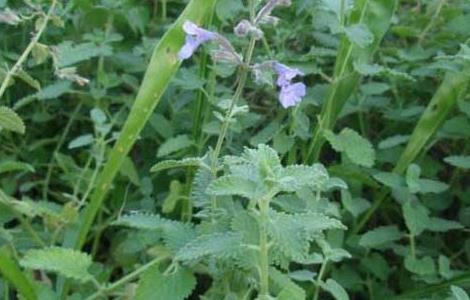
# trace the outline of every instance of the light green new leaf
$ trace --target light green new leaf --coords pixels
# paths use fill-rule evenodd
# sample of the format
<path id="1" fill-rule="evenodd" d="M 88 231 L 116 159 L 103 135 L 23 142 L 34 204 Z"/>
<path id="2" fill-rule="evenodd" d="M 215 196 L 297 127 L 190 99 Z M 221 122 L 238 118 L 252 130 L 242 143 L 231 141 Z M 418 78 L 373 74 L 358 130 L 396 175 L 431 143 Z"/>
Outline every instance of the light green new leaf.
<path id="1" fill-rule="evenodd" d="M 332 131 L 328 130 L 325 131 L 325 137 L 336 151 L 344 153 L 351 161 L 359 165 L 367 167 L 371 167 L 374 165 L 375 157 L 375 151 L 371 143 L 366 139 L 361 136 L 353 130 L 348 128 L 344 128 L 337 136 Z"/>
<path id="2" fill-rule="evenodd" d="M 451 286 L 451 291 L 453 295 L 456 299 L 457 300 L 470 300 L 470 298 L 466 292 L 462 288 L 455 286 Z"/>
<path id="3" fill-rule="evenodd" d="M 192 272 L 184 268 L 179 268 L 175 271 L 168 274 L 164 274 L 159 270 L 159 265 L 155 265 L 145 272 L 140 280 L 136 291 L 135 300 L 146 300 L 150 299 L 159 300 L 184 300 L 189 296 L 196 285 L 196 279 Z"/>
<path id="4" fill-rule="evenodd" d="M 237 195 L 251 199 L 255 199 L 259 194 L 257 190 L 257 186 L 256 182 L 240 177 L 228 175 L 219 178 L 213 181 L 208 187 L 206 191 L 208 194 L 218 196 Z"/>
<path id="5" fill-rule="evenodd" d="M 189 158 L 185 158 L 181 160 L 166 160 L 158 163 L 153 166 L 150 171 L 153 172 L 158 172 L 164 170 L 173 168 L 186 167 L 204 167 L 207 169 L 211 169 L 203 162 L 203 158 L 195 158 L 191 157 Z"/>
<path id="6" fill-rule="evenodd" d="M 325 290 L 329 292 L 336 300 L 349 300 L 349 297 L 347 293 L 343 287 L 333 279 L 329 279 L 324 283 L 322 283 L 321 287 Z"/>
<path id="7" fill-rule="evenodd" d="M 0 130 L 4 129 L 5 130 L 12 131 L 17 133 L 24 134 L 25 132 L 25 126 L 22 120 L 18 115 L 16 112 L 9 108 L 4 106 L 0 106 Z"/>
<path id="8" fill-rule="evenodd" d="M 456 167 L 464 169 L 470 169 L 470 156 L 451 156 L 444 158 L 444 161 L 449 164 Z"/>
<path id="9" fill-rule="evenodd" d="M 55 247 L 50 247 L 48 248 L 30 250 L 26 252 L 24 256 L 20 261 L 21 266 L 31 269 L 37 269 L 54 272 L 69 278 L 75 279 L 83 282 L 91 280 L 94 277 L 87 271 L 92 264 L 92 258 L 87 254 L 70 249 Z"/>
<path id="10" fill-rule="evenodd" d="M 225 233 L 215 233 L 202 235 L 188 243 L 177 252 L 174 259 L 179 261 L 196 260 L 209 255 L 216 255 L 220 257 L 234 255 L 240 248 L 242 240 L 240 233 L 227 232 Z"/>

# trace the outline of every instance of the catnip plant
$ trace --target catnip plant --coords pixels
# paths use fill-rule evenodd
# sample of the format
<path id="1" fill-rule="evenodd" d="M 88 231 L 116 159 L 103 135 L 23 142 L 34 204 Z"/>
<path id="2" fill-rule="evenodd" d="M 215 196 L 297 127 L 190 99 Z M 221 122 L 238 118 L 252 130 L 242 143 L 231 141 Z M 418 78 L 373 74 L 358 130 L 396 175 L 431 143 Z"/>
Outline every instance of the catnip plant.
<path id="1" fill-rule="evenodd" d="M 261 25 L 277 21 L 269 13 L 278 6 L 289 6 L 289 1 L 271 0 L 256 13 L 252 3 L 250 20 L 241 20 L 234 30 L 236 35 L 250 40 L 244 55 L 239 54 L 227 39 L 219 34 L 200 27 L 187 20 L 183 25 L 187 40 L 177 55 L 182 60 L 189 59 L 203 43 L 211 42 L 219 47 L 211 53 L 213 59 L 231 62 L 239 67 L 236 90 L 223 116 L 219 117 L 222 124 L 215 148 L 202 158 L 187 158 L 180 161 L 163 161 L 152 167 L 154 172 L 174 167 L 194 166 L 198 168 L 192 186 L 191 200 L 197 210 L 195 217 L 198 221 L 195 225 L 168 220 L 159 216 L 138 213 L 121 217 L 113 224 L 134 228 L 160 232 L 162 245 L 170 255 L 164 269 L 154 268 L 152 272 L 163 270 L 163 276 L 194 271 L 202 268 L 214 281 L 205 295 L 206 299 L 221 299 L 230 295 L 235 299 L 306 299 L 306 292 L 288 276 L 291 264 L 304 265 L 306 269 L 294 271 L 304 280 L 313 283 L 314 299 L 318 299 L 322 288 L 328 291 L 339 289 L 344 292 L 334 280 L 322 278 L 328 262 L 337 262 L 350 256 L 346 251 L 330 244 L 325 235 L 327 231 L 346 229 L 337 218 L 336 206 L 325 197 L 334 188 L 345 189 L 346 185 L 341 179 L 330 176 L 322 164 L 283 166 L 275 150 L 266 145 L 261 144 L 255 149 L 246 148 L 240 156 L 227 155 L 220 158 L 222 147 L 230 126 L 240 110 L 237 104 L 243 94 L 245 84 L 251 74 L 258 83 L 266 71 L 277 74 L 276 85 L 279 89 L 278 99 L 282 107 L 289 108 L 299 103 L 306 94 L 305 83 L 294 81 L 304 72 L 276 61 L 266 61 L 253 64 L 253 54 L 256 43 L 263 35 Z M 317 277 L 313 271 L 312 265 L 321 265 Z"/>

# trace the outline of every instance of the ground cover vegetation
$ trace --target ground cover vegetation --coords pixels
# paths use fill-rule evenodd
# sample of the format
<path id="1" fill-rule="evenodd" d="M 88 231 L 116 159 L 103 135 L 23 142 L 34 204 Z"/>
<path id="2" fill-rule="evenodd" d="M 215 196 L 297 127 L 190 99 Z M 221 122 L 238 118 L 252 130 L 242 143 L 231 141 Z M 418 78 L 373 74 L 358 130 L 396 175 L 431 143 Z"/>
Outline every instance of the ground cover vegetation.
<path id="1" fill-rule="evenodd" d="M 470 140 L 470 2 L 463 0 L 0 0 L 0 225 L 0 299 L 50 300 L 151 299 L 173 300 L 194 299 L 217 300 L 390 299 L 469 299 L 470 275 Z"/>

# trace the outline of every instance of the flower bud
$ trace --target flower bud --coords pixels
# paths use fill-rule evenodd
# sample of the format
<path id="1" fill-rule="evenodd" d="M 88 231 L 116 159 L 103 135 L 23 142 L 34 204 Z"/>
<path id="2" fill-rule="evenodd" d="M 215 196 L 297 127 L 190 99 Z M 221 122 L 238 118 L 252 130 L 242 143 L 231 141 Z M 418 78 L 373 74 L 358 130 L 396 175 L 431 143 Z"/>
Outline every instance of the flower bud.
<path id="1" fill-rule="evenodd" d="M 247 20 L 243 20 L 238 23 L 238 24 L 234 29 L 234 33 L 239 37 L 245 37 L 250 31 L 252 26 L 250 22 Z"/>

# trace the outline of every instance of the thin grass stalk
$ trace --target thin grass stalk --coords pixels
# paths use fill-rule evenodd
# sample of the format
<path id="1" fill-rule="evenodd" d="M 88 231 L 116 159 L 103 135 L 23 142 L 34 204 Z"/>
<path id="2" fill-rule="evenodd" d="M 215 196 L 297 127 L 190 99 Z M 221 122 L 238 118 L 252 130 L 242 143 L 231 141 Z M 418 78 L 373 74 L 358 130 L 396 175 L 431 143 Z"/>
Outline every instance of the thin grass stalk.
<path id="1" fill-rule="evenodd" d="M 361 0 L 356 2 L 355 7 L 347 23 L 348 25 L 361 24 L 365 24 L 370 29 L 374 36 L 374 41 L 368 46 L 363 48 L 353 45 L 345 35 L 342 39 L 334 69 L 333 80 L 328 90 L 327 95 L 320 114 L 318 123 L 314 129 L 312 138 L 304 161 L 310 163 L 318 160 L 324 142 L 323 131 L 329 129 L 333 129 L 339 115 L 350 96 L 357 88 L 361 80 L 361 75 L 354 68 L 354 62 L 366 62 L 370 61 L 380 44 L 390 25 L 391 19 L 397 7 L 397 1 L 385 0 L 371 1 L 373 0 Z M 344 15 L 341 19 L 345 19 Z"/>
<path id="2" fill-rule="evenodd" d="M 115 144 L 103 169 L 98 178 L 96 186 L 89 203 L 86 208 L 78 229 L 74 234 L 70 241 L 72 247 L 76 249 L 81 249 L 85 242 L 94 220 L 101 208 L 106 195 L 109 190 L 116 175 L 123 163 L 125 158 L 132 148 L 138 137 L 160 100 L 170 81 L 180 66 L 180 62 L 177 55 L 183 44 L 185 35 L 182 29 L 182 24 L 187 20 L 202 24 L 210 13 L 216 0 L 192 0 L 181 15 L 169 30 L 164 35 L 155 49 L 142 83 L 131 111 L 118 139 Z"/>

